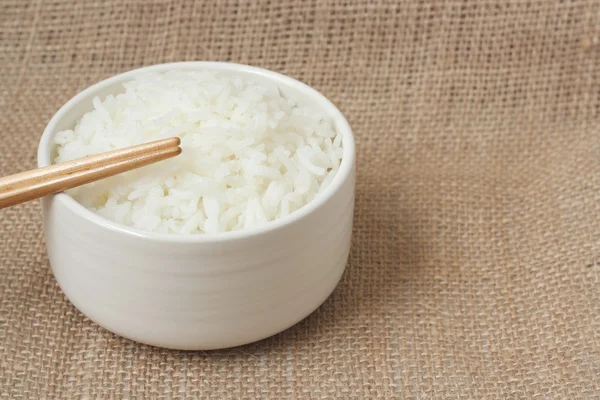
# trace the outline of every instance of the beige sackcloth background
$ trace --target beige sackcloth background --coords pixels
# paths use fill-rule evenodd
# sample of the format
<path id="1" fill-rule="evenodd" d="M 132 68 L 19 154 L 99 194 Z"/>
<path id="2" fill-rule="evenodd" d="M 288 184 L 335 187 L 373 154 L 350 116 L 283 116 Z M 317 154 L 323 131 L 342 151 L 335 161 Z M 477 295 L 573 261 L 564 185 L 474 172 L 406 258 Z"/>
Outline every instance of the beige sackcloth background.
<path id="1" fill-rule="evenodd" d="M 307 319 L 275 337 L 239 348 L 210 352 L 179 352 L 150 347 L 117 337 L 89 321 L 66 300 L 53 278 L 45 251 L 38 202 L 0 211 L 0 399 L 116 399 L 125 398 L 278 399 L 358 399 L 381 398 L 434 399 L 598 399 L 600 395 L 600 0 L 315 1 L 235 0 L 218 2 L 166 1 L 36 1 L 2 0 L 0 18 L 0 176 L 34 167 L 38 140 L 48 120 L 73 94 L 104 78 L 140 66 L 179 60 L 217 60 L 244 63 L 279 71 L 308 83 L 329 97 L 347 116 L 356 134 L 358 179 L 353 244 L 345 275 L 335 293 Z"/>

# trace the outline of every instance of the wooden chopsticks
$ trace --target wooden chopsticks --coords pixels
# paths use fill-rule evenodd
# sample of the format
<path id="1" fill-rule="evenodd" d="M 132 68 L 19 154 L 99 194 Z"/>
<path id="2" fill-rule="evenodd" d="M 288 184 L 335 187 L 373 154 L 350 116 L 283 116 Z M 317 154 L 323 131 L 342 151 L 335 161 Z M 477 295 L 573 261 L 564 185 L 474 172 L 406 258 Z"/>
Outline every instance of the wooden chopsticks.
<path id="1" fill-rule="evenodd" d="M 0 178 L 0 209 L 66 190 L 163 160 L 179 155 L 182 151 L 179 146 L 181 143 L 180 139 L 175 137 L 90 156 L 79 159 Z"/>

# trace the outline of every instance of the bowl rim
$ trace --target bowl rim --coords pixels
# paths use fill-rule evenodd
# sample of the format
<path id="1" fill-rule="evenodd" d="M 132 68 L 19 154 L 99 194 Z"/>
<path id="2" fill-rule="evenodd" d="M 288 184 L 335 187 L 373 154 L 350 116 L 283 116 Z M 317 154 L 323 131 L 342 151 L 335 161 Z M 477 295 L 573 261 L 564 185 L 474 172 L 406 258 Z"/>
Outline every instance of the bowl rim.
<path id="1" fill-rule="evenodd" d="M 182 70 L 208 69 L 217 71 L 242 72 L 258 75 L 278 83 L 284 83 L 312 99 L 319 99 L 324 106 L 324 112 L 333 120 L 337 130 L 342 134 L 343 154 L 339 170 L 328 186 L 312 200 L 302 207 L 285 216 L 256 227 L 223 232 L 182 235 L 174 233 L 160 233 L 147 231 L 112 221 L 86 208 L 66 193 L 60 193 L 46 197 L 65 207 L 83 219 L 114 232 L 157 242 L 216 243 L 249 238 L 269 233 L 290 225 L 312 214 L 331 199 L 353 172 L 355 160 L 355 141 L 350 125 L 339 109 L 328 99 L 317 90 L 300 81 L 280 73 L 253 66 L 228 62 L 198 61 L 188 61 L 159 64 L 133 69 L 110 77 L 94 84 L 79 92 L 63 105 L 52 117 L 45 128 L 38 145 L 37 158 L 38 168 L 50 165 L 50 150 L 57 123 L 76 105 L 95 92 L 143 73 L 162 72 L 175 69 Z"/>

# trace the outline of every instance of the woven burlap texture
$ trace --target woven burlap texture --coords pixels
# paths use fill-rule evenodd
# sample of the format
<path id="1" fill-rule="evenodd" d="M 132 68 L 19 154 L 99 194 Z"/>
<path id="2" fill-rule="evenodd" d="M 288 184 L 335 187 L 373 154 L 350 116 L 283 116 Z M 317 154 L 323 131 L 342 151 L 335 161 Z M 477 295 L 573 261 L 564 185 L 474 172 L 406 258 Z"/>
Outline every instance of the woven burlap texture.
<path id="1" fill-rule="evenodd" d="M 38 202 L 0 211 L 0 399 L 240 398 L 341 399 L 396 398 L 425 399 L 596 399 L 600 392 L 600 3 L 594 0 L 353 1 L 115 1 L 95 2 L 2 0 L 0 15 L 0 176 L 35 167 L 36 146 L 46 123 L 59 107 L 80 90 L 111 75 L 144 65 L 183 60 L 221 60 L 261 66 L 290 75 L 320 90 L 346 113 L 357 139 L 357 193 L 353 244 L 346 272 L 336 291 L 322 307 L 296 326 L 272 338 L 240 348 L 211 352 L 179 352 L 145 346 L 113 335 L 88 320 L 65 299 L 49 269 Z"/>

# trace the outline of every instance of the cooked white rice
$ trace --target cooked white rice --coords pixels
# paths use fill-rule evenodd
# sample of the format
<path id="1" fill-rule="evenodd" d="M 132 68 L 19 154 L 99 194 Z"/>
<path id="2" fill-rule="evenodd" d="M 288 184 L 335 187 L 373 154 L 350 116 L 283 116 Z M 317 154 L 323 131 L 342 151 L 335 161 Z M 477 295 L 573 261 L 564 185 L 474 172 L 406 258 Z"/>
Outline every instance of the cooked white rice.
<path id="1" fill-rule="evenodd" d="M 269 87 L 237 77 L 228 77 L 212 72 L 172 72 L 142 75 L 124 84 L 125 93 L 93 100 L 94 110 L 85 114 L 73 129 L 55 134 L 56 154 L 55 162 L 61 162 L 154 140 L 175 136 L 181 137 L 183 152 L 178 157 L 71 190 L 69 194 L 84 206 L 113 221 L 147 231 L 184 234 L 223 232 L 259 226 L 291 213 L 307 204 L 332 181 L 340 165 L 342 154 L 342 138 L 319 110 L 300 106 L 291 98 L 283 98 L 276 86 Z"/>

